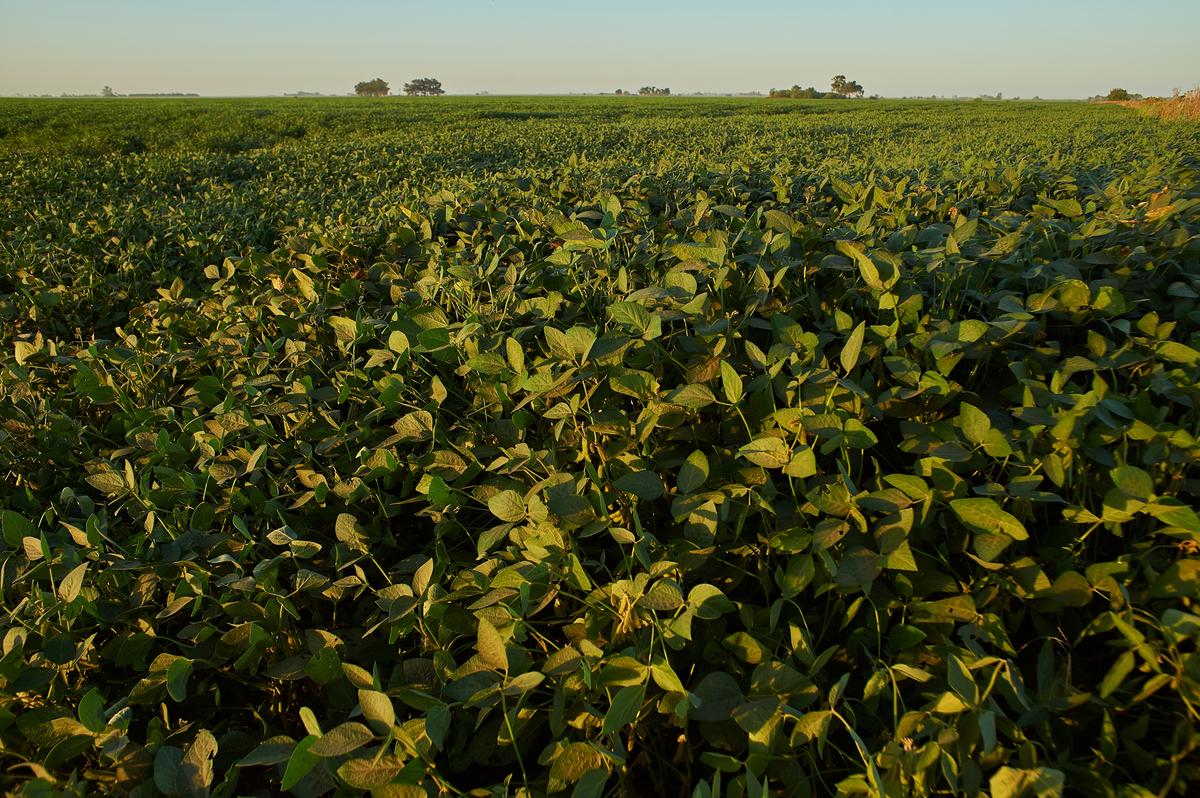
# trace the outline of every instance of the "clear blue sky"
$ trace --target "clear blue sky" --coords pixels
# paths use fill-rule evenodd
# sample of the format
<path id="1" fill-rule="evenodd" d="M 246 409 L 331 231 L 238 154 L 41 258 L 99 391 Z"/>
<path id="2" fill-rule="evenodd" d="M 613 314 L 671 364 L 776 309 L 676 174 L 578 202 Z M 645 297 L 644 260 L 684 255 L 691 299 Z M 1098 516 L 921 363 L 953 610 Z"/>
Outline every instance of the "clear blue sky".
<path id="1" fill-rule="evenodd" d="M 807 0 L 437 0 L 344 0 L 338 3 L 307 0 L 0 0 L 0 94 L 96 93 L 107 83 L 119 92 L 181 91 L 225 95 L 277 94 L 299 90 L 346 94 L 356 81 L 383 76 L 396 90 L 407 78 L 437 76 L 451 93 L 562 93 L 634 89 L 647 84 L 671 87 L 674 92 L 765 90 L 797 83 L 826 88 L 833 73 L 843 73 L 885 97 L 914 94 L 1084 97 L 1118 86 L 1149 95 L 1200 85 L 1200 0 L 965 0 L 811 1 Z"/>

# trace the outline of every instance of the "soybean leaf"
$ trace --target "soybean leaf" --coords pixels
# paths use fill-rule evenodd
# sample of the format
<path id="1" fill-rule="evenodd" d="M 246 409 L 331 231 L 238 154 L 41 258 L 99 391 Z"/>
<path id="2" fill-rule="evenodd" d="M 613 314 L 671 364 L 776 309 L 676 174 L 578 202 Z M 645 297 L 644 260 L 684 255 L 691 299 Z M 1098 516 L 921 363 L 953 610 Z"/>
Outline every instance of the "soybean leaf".
<path id="1" fill-rule="evenodd" d="M 954 513 L 967 528 L 979 534 L 1003 534 L 1015 540 L 1025 540 L 1029 535 L 1019 520 L 1002 509 L 994 500 L 986 498 L 954 499 L 949 504 Z"/>

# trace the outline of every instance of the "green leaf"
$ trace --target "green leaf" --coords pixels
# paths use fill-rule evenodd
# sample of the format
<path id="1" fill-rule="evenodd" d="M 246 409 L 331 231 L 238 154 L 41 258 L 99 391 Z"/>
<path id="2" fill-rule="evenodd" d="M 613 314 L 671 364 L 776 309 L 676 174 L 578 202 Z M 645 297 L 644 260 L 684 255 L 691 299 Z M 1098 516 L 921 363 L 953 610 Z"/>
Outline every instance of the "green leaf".
<path id="1" fill-rule="evenodd" d="M 498 354 L 491 352 L 485 352 L 477 355 L 469 359 L 466 364 L 466 367 L 473 371 L 477 372 L 486 376 L 491 376 L 498 375 L 508 370 L 508 365 L 504 359 Z"/>
<path id="2" fill-rule="evenodd" d="M 1190 366 L 1200 365 L 1200 351 L 1174 341 L 1166 341 L 1159 345 L 1158 354 L 1166 360 Z"/>
<path id="3" fill-rule="evenodd" d="M 984 443 L 991 428 L 991 421 L 985 412 L 965 402 L 960 405 L 960 424 L 965 438 L 972 443 L 979 445 Z"/>
<path id="4" fill-rule="evenodd" d="M 777 716 L 781 701 L 778 697 L 772 696 L 754 698 L 742 704 L 733 710 L 731 717 L 743 730 L 753 737 L 761 734 Z"/>
<path id="5" fill-rule="evenodd" d="M 35 530 L 34 525 L 22 515 L 12 510 L 2 510 L 0 514 L 0 529 L 4 542 L 14 549 L 21 546 L 23 537 L 32 536 Z"/>
<path id="6" fill-rule="evenodd" d="M 640 684 L 625 687 L 618 691 L 612 700 L 610 706 L 603 719 L 602 734 L 613 734 L 631 723 L 636 719 L 641 708 L 645 693 L 645 686 Z"/>
<path id="7" fill-rule="evenodd" d="M 642 598 L 638 600 L 637 605 L 652 610 L 662 612 L 671 612 L 683 605 L 684 602 L 681 589 L 675 581 L 667 579 L 662 579 L 655 582 Z"/>
<path id="8" fill-rule="evenodd" d="M 947 680 L 952 690 L 969 706 L 975 707 L 978 703 L 979 695 L 978 687 L 966 666 L 955 655 L 950 655 L 947 659 Z"/>
<path id="9" fill-rule="evenodd" d="M 883 560 L 882 556 L 863 547 L 856 547 L 848 550 L 837 567 L 836 582 L 839 586 L 846 588 L 855 588 L 867 591 L 872 582 L 880 575 L 883 565 Z"/>
<path id="10" fill-rule="evenodd" d="M 1013 539 L 1006 534 L 992 533 L 976 533 L 973 540 L 973 547 L 980 558 L 987 562 L 996 562 L 998 558 L 1012 543 Z"/>
<path id="11" fill-rule="evenodd" d="M 164 745 L 159 747 L 155 754 L 153 766 L 153 782 L 160 792 L 166 795 L 179 795 L 178 782 L 181 764 L 185 754 L 183 750 L 174 746 Z"/>
<path id="12" fill-rule="evenodd" d="M 18 366 L 24 365 L 27 360 L 39 351 L 39 348 L 33 344 L 25 341 L 17 341 L 14 345 L 14 360 Z"/>
<path id="13" fill-rule="evenodd" d="M 658 382 L 650 372 L 630 369 L 621 369 L 609 374 L 609 385 L 615 392 L 643 400 L 649 400 L 658 394 Z"/>
<path id="14" fill-rule="evenodd" d="M 320 739 L 316 736 L 310 734 L 297 743 L 287 762 L 280 786 L 282 790 L 287 791 L 293 788 L 321 762 L 321 757 L 309 752 L 310 748 Z"/>
<path id="15" fill-rule="evenodd" d="M 286 763 L 291 755 L 295 747 L 295 742 L 289 737 L 281 735 L 263 741 L 249 753 L 235 763 L 236 767 L 268 766 Z"/>
<path id="16" fill-rule="evenodd" d="M 451 719 L 450 708 L 442 703 L 429 709 L 426 715 L 425 724 L 426 734 L 434 746 L 440 749 L 444 748 L 444 741 L 450 727 Z"/>
<path id="17" fill-rule="evenodd" d="M 656 661 L 651 664 L 650 672 L 652 679 L 656 685 L 668 693 L 683 696 L 687 693 L 678 675 L 665 661 Z"/>
<path id="18" fill-rule="evenodd" d="M 340 345 L 348 345 L 353 343 L 358 337 L 358 323 L 353 319 L 340 316 L 332 316 L 327 319 L 329 324 L 333 329 L 337 340 Z"/>
<path id="19" fill-rule="evenodd" d="M 311 277 L 297 269 L 291 269 L 290 276 L 294 279 L 301 294 L 307 300 L 312 301 L 317 299 L 318 295 L 314 287 L 314 282 Z"/>
<path id="20" fill-rule="evenodd" d="M 727 360 L 720 361 L 720 372 L 723 391 L 726 401 L 731 404 L 738 404 L 741 400 L 744 394 L 743 382 L 740 376 Z"/>
<path id="21" fill-rule="evenodd" d="M 105 705 L 104 698 L 97 688 L 92 687 L 79 702 L 77 715 L 80 721 L 89 731 L 97 734 L 105 731 L 108 725 L 104 717 L 103 712 Z"/>
<path id="22" fill-rule="evenodd" d="M 987 254 L 996 257 L 1007 255 L 1015 251 L 1020 245 L 1022 238 L 1022 234 L 1019 230 L 997 239 Z"/>
<path id="23" fill-rule="evenodd" d="M 883 564 L 884 569 L 911 572 L 919 571 L 912 549 L 907 541 L 902 541 L 891 551 L 884 555 Z"/>
<path id="24" fill-rule="evenodd" d="M 361 790 L 371 790 L 385 787 L 393 782 L 404 772 L 407 762 L 395 755 L 385 755 L 377 759 L 373 758 L 350 759 L 339 766 L 337 773 L 350 787 Z"/>
<path id="25" fill-rule="evenodd" d="M 1121 686 L 1125 679 L 1132 671 L 1136 661 L 1135 653 L 1131 650 L 1126 650 L 1116 659 L 1099 684 L 1099 693 L 1102 698 L 1107 698 Z"/>
<path id="26" fill-rule="evenodd" d="M 1130 497 L 1144 501 L 1148 501 L 1154 496 L 1154 487 L 1152 478 L 1143 470 L 1134 466 L 1125 465 L 1114 468 L 1110 471 L 1110 475 L 1116 487 Z"/>
<path id="27" fill-rule="evenodd" d="M 58 588 L 59 599 L 66 603 L 72 603 L 79 595 L 90 563 L 85 562 L 72 569 L 60 582 Z"/>
<path id="28" fill-rule="evenodd" d="M 1169 526 L 1177 527 L 1200 534 L 1200 517 L 1191 507 L 1177 502 L 1175 499 L 1160 499 L 1147 507 L 1146 511 L 1153 515 L 1158 521 Z"/>
<path id="29" fill-rule="evenodd" d="M 978 720 L 978 725 L 983 749 L 985 753 L 993 751 L 997 747 L 998 741 L 996 730 L 996 716 L 994 711 L 990 710 L 985 710 L 979 713 Z"/>
<path id="30" fill-rule="evenodd" d="M 865 335 L 865 322 L 860 322 L 854 329 L 848 338 L 840 353 L 840 362 L 844 372 L 848 373 L 857 365 Z"/>
<path id="31" fill-rule="evenodd" d="M 575 348 L 565 332 L 553 327 L 546 326 L 543 330 L 543 337 L 546 343 L 548 353 L 553 357 L 568 361 L 574 361 L 575 355 Z"/>
<path id="32" fill-rule="evenodd" d="M 850 258 L 856 265 L 866 284 L 870 287 L 877 290 L 884 290 L 885 286 L 874 263 L 869 256 L 851 242 L 844 240 L 838 240 L 835 244 L 837 250 L 842 254 Z"/>
<path id="33" fill-rule="evenodd" d="M 308 735 L 318 737 L 323 734 L 321 727 L 313 711 L 308 706 L 302 706 L 299 711 L 300 720 Z"/>
<path id="34" fill-rule="evenodd" d="M 1061 771 L 1049 768 L 1019 769 L 1002 766 L 991 777 L 989 783 L 990 798 L 1062 798 L 1066 775 Z"/>
<path id="35" fill-rule="evenodd" d="M 361 747 L 374 739 L 374 735 L 368 727 L 356 722 L 346 722 L 330 730 L 315 741 L 308 749 L 309 753 L 317 757 L 325 758 L 345 755 Z"/>
<path id="36" fill-rule="evenodd" d="M 392 426 L 401 442 L 416 442 L 432 440 L 434 431 L 434 420 L 432 414 L 424 410 L 420 410 L 406 414 Z"/>
<path id="37" fill-rule="evenodd" d="M 367 721 L 368 725 L 378 734 L 387 734 L 395 723 L 396 717 L 392 701 L 386 694 L 372 689 L 358 689 L 358 700 L 363 716 Z"/>
<path id="38" fill-rule="evenodd" d="M 608 308 L 608 314 L 615 323 L 629 326 L 638 332 L 639 334 L 647 330 L 651 322 L 651 313 L 642 305 L 630 302 L 618 301 L 610 304 Z"/>
<path id="39" fill-rule="evenodd" d="M 1002 509 L 994 500 L 986 498 L 952 499 L 950 506 L 954 513 L 967 528 L 978 534 L 1004 534 L 1016 540 L 1025 540 L 1029 535 L 1019 520 Z"/>
<path id="40" fill-rule="evenodd" d="M 818 473 L 815 453 L 809 446 L 799 445 L 792 450 L 792 457 L 784 471 L 787 476 L 800 479 L 805 479 Z"/>
<path id="41" fill-rule="evenodd" d="M 700 384 L 688 384 L 673 390 L 666 398 L 667 402 L 691 409 L 700 409 L 714 403 L 716 399 L 712 392 L 707 386 Z"/>
<path id="42" fill-rule="evenodd" d="M 392 331 L 389 335 L 387 345 L 389 350 L 398 355 L 402 355 L 409 351 L 410 347 L 410 342 L 404 333 L 400 331 Z"/>
<path id="43" fill-rule="evenodd" d="M 906 649 L 917 645 L 926 639 L 927 635 L 924 631 L 914 626 L 906 624 L 899 624 L 893 627 L 889 633 L 889 644 L 894 648 L 898 650 Z"/>
<path id="44" fill-rule="evenodd" d="M 1194 598 L 1200 594 L 1200 560 L 1194 559 L 1180 559 L 1168 566 L 1151 585 L 1150 594 L 1151 598 L 1172 598 L 1189 596 Z"/>
<path id="45" fill-rule="evenodd" d="M 176 702 L 183 702 L 187 696 L 187 684 L 193 671 L 193 664 L 189 659 L 180 658 L 172 661 L 166 670 L 166 688 L 169 696 Z"/>
<path id="46" fill-rule="evenodd" d="M 709 461 L 702 451 L 696 449 L 681 466 L 676 478 L 676 486 L 680 494 L 690 494 L 702 487 L 709 477 Z"/>
<path id="47" fill-rule="evenodd" d="M 961 343 L 972 343 L 986 336 L 990 326 L 985 322 L 974 319 L 969 319 L 952 324 L 943 335 L 949 340 Z"/>
<path id="48" fill-rule="evenodd" d="M 725 647 L 745 663 L 749 665 L 756 665 L 766 660 L 768 656 L 766 648 L 753 636 L 747 632 L 739 631 L 727 636 L 723 641 Z"/>
<path id="49" fill-rule="evenodd" d="M 662 481 L 658 474 L 652 471 L 638 471 L 626 474 L 615 480 L 613 484 L 616 488 L 633 494 L 643 501 L 650 501 L 660 498 L 663 494 L 663 486 Z"/>
<path id="50" fill-rule="evenodd" d="M 917 501 L 923 500 L 930 492 L 928 484 L 920 477 L 904 474 L 889 474 L 884 477 L 884 481 L 900 490 L 909 497 Z"/>
<path id="51" fill-rule="evenodd" d="M 513 523 L 519 522 L 525 518 L 527 512 L 524 500 L 515 490 L 505 490 L 492 496 L 488 501 L 489 510 L 500 520 Z"/>
<path id="52" fill-rule="evenodd" d="M 722 265 L 727 253 L 727 248 L 723 245 L 714 246 L 696 242 L 676 243 L 671 248 L 671 253 L 682 261 L 698 260 L 705 261 L 716 266 Z"/>
<path id="53" fill-rule="evenodd" d="M 828 734 L 833 718 L 833 713 L 828 710 L 809 712 L 802 715 L 796 723 L 794 733 L 804 742 L 824 741 Z"/>
<path id="54" fill-rule="evenodd" d="M 566 336 L 568 342 L 574 354 L 582 360 L 586 360 L 596 340 L 596 335 L 594 331 L 588 328 L 576 326 L 567 331 Z"/>
<path id="55" fill-rule="evenodd" d="M 729 720 L 734 709 L 744 702 L 745 698 L 736 680 L 729 674 L 723 671 L 714 671 L 705 675 L 694 688 L 693 693 L 700 703 L 689 714 L 689 719 L 701 722 L 723 722 Z"/>
<path id="56" fill-rule="evenodd" d="M 776 437 L 762 437 L 754 440 L 740 448 L 736 455 L 756 465 L 766 468 L 782 468 L 789 463 L 791 455 L 787 445 L 784 441 Z"/>
<path id="57" fill-rule="evenodd" d="M 565 746 L 554 759 L 549 774 L 551 779 L 570 784 L 576 782 L 589 772 L 604 767 L 605 760 L 601 754 L 588 743 L 580 742 L 574 742 Z"/>
<path id="58" fill-rule="evenodd" d="M 505 341 L 505 354 L 508 365 L 515 373 L 520 374 L 524 373 L 525 369 L 525 358 L 523 349 L 518 341 L 512 337 L 508 337 Z"/>
<path id="59" fill-rule="evenodd" d="M 590 771 L 580 778 L 572 792 L 570 798 L 600 798 L 604 793 L 604 789 L 610 775 L 608 769 L 598 768 Z"/>
<path id="60" fill-rule="evenodd" d="M 735 606 L 720 589 L 713 585 L 705 583 L 697 585 L 688 593 L 687 604 L 695 613 L 696 617 L 705 620 L 714 620 L 727 613 L 736 610 Z"/>
<path id="61" fill-rule="evenodd" d="M 176 779 L 176 789 L 181 798 L 204 798 L 209 795 L 209 789 L 214 777 L 213 762 L 218 750 L 217 740 L 209 731 L 201 729 L 197 734 L 181 760 Z"/>
<path id="62" fill-rule="evenodd" d="M 87 482 L 106 496 L 113 497 L 126 493 L 128 489 L 124 477 L 113 470 L 101 470 L 86 477 Z"/>
<path id="63" fill-rule="evenodd" d="M 791 599 L 800 594 L 812 581 L 816 574 L 814 558 L 808 554 L 799 554 L 789 558 L 787 566 L 780 580 L 782 595 L 785 599 Z"/>
<path id="64" fill-rule="evenodd" d="M 508 658 L 505 642 L 496 629 L 485 617 L 478 617 L 477 647 L 481 660 L 491 669 L 506 671 L 508 667 Z"/>
<path id="65" fill-rule="evenodd" d="M 1041 203 L 1053 209 L 1064 216 L 1069 217 L 1077 217 L 1083 215 L 1083 209 L 1079 202 L 1075 198 L 1061 199 L 1040 198 Z"/>

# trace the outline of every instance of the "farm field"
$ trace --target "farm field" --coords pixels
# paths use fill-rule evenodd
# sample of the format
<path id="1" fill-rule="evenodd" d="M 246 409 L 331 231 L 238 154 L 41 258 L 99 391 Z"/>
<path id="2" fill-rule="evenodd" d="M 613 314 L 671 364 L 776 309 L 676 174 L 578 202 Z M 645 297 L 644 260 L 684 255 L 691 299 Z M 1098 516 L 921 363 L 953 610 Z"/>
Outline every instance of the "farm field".
<path id="1" fill-rule="evenodd" d="M 0 100 L 0 786 L 19 795 L 250 796 L 779 796 L 1182 797 L 1200 791 L 1200 303 L 1200 122 L 1156 120 L 1114 105 L 1068 103 L 478 97 L 429 100 Z"/>

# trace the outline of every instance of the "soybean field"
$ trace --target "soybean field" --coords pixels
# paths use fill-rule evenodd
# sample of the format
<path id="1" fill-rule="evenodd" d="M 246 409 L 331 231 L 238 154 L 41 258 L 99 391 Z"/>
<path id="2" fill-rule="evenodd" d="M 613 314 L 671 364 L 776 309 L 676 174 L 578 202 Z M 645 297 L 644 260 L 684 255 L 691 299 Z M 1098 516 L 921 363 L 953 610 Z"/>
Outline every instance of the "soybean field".
<path id="1" fill-rule="evenodd" d="M 1163 121 L 1114 105 L 1056 102 L 815 101 L 713 98 L 0 100 L 0 787 L 21 796 L 272 796 L 663 798 L 1188 796 L 1200 788 L 1200 121 Z"/>

